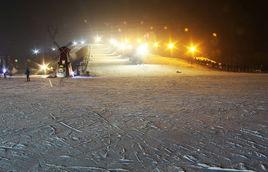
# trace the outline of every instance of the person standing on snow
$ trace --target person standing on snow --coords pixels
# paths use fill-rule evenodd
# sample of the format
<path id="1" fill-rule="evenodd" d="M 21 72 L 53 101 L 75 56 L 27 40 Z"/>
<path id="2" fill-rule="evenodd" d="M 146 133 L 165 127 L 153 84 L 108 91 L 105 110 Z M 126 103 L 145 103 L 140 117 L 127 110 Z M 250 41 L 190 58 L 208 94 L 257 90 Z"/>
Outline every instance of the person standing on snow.
<path id="1" fill-rule="evenodd" d="M 30 71 L 28 67 L 27 66 L 25 73 L 26 77 L 26 81 L 29 82 L 30 80 Z"/>
<path id="2" fill-rule="evenodd" d="M 5 70 L 4 75 L 4 79 L 7 79 L 7 72 Z"/>

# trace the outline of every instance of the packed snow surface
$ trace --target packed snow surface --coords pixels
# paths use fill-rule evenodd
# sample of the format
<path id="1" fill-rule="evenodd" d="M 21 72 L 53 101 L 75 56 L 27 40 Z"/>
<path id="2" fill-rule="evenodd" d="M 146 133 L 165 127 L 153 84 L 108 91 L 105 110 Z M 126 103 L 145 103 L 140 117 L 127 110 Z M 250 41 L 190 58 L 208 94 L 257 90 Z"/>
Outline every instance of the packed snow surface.
<path id="1" fill-rule="evenodd" d="M 244 171 L 267 171 L 268 167 L 268 79 L 268 75 L 243 74 L 183 75 L 179 74 L 172 76 L 158 76 L 106 77 L 66 79 L 44 79 L 34 78 L 28 83 L 19 78 L 4 80 L 0 79 L 0 171 L 157 171 L 213 171 L 222 169 Z"/>

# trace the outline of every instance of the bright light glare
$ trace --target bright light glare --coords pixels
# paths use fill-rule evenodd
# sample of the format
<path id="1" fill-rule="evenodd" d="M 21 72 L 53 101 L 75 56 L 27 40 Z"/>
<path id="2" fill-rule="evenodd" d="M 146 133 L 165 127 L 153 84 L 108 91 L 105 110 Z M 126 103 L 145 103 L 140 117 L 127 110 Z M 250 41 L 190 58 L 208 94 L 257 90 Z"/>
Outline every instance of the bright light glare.
<path id="1" fill-rule="evenodd" d="M 114 40 L 110 40 L 111 44 L 112 44 L 118 48 L 118 49 L 122 51 L 130 50 L 134 47 L 132 45 L 125 42 L 122 42 L 118 43 L 118 42 Z"/>
<path id="2" fill-rule="evenodd" d="M 129 44 L 128 46 L 127 44 L 127 49 L 129 50 L 133 49 L 133 46 Z"/>
<path id="3" fill-rule="evenodd" d="M 114 46 L 118 46 L 118 41 L 116 39 L 112 38 L 111 38 L 109 42 L 110 42 L 110 44 Z"/>
<path id="4" fill-rule="evenodd" d="M 118 47 L 120 50 L 125 51 L 127 48 L 127 44 L 123 43 L 120 43 Z"/>
<path id="5" fill-rule="evenodd" d="M 149 54 L 149 49 L 147 44 L 144 44 L 140 45 L 137 49 L 137 54 L 140 55 L 144 56 Z"/>
<path id="6" fill-rule="evenodd" d="M 52 47 L 54 48 L 51 48 L 52 51 L 56 51 L 56 48 Z"/>
<path id="7" fill-rule="evenodd" d="M 6 73 L 7 71 L 7 69 L 5 68 L 3 68 L 3 73 Z"/>
<path id="8" fill-rule="evenodd" d="M 175 43 L 171 42 L 169 43 L 168 43 L 167 47 L 168 49 L 173 50 L 175 47 Z"/>
<path id="9" fill-rule="evenodd" d="M 129 39 L 127 38 L 125 38 L 124 41 L 125 43 L 129 43 Z"/>
<path id="10" fill-rule="evenodd" d="M 159 46 L 159 42 L 154 42 L 153 45 L 154 48 L 159 48 L 160 44 Z"/>
<path id="11" fill-rule="evenodd" d="M 196 45 L 191 44 L 191 45 L 187 47 L 188 51 L 188 53 L 190 53 L 194 55 L 197 51 L 198 53 L 198 49 Z"/>
<path id="12" fill-rule="evenodd" d="M 83 41 L 82 39 L 80 42 L 81 45 L 84 45 L 85 43 L 84 39 Z"/>
<path id="13" fill-rule="evenodd" d="M 31 51 L 34 52 L 32 53 L 36 55 L 40 53 L 40 50 L 39 49 L 35 49 Z"/>
<path id="14" fill-rule="evenodd" d="M 137 39 L 137 43 L 141 43 L 142 41 L 142 39 L 138 38 Z"/>
<path id="15" fill-rule="evenodd" d="M 98 35 L 93 39 L 95 39 L 95 43 L 100 43 L 102 40 L 102 38 Z"/>
<path id="16" fill-rule="evenodd" d="M 188 48 L 189 52 L 194 53 L 198 50 L 197 49 L 195 46 L 192 46 Z"/>
<path id="17" fill-rule="evenodd" d="M 76 46 L 78 43 L 75 41 L 73 41 L 73 46 Z"/>
<path id="18" fill-rule="evenodd" d="M 42 63 L 44 64 L 39 65 L 40 70 L 45 72 L 49 69 L 48 65 L 49 67 L 49 64 Z"/>

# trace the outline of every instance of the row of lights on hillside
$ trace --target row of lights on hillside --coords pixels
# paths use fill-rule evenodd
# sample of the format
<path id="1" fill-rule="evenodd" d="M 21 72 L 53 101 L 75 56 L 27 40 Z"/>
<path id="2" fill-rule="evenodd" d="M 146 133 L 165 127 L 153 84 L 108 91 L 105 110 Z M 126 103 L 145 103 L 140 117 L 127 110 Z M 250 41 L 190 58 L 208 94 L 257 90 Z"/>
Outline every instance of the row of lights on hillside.
<path id="1" fill-rule="evenodd" d="M 124 42 L 118 43 L 118 41 L 114 39 L 111 39 L 110 42 L 113 45 L 115 45 L 119 47 L 119 49 L 123 50 L 126 49 L 131 49 L 132 47 L 133 46 L 128 43 L 130 41 L 127 39 L 125 39 Z M 175 42 L 169 41 L 166 45 L 166 49 L 172 51 L 177 49 L 177 43 Z M 192 53 L 190 54 L 196 54 L 194 53 L 199 52 L 198 48 L 197 48 L 198 46 L 191 43 L 191 45 L 187 47 L 188 52 Z M 72 44 L 74 46 L 81 45 L 85 45 L 86 41 L 82 40 L 78 42 L 77 41 L 73 41 Z M 98 44 L 102 42 L 102 37 L 98 35 L 94 38 L 95 43 Z M 152 43 L 152 47 L 155 49 L 156 49 L 160 48 L 160 42 L 159 42 L 156 41 Z M 32 51 L 34 55 L 36 55 L 40 54 L 40 49 L 33 49 Z M 138 38 L 137 41 L 138 44 L 140 44 L 144 41 L 142 39 Z M 52 47 L 54 48 L 51 48 L 52 51 L 56 51 L 56 48 Z M 217 34 L 215 33 L 212 34 L 214 35 L 212 36 L 217 37 Z M 185 28 L 185 31 L 188 31 L 188 28 Z M 147 44 L 146 42 L 145 44 Z"/>
<path id="2" fill-rule="evenodd" d="M 83 45 L 85 45 L 86 41 L 85 40 L 82 40 L 78 41 L 74 41 L 72 42 L 72 46 Z M 103 40 L 102 39 L 98 34 L 94 39 L 95 43 L 99 43 Z M 36 55 L 40 54 L 40 49 L 33 49 L 32 52 L 35 56 Z M 171 43 L 168 45 L 168 49 L 174 49 L 175 45 L 174 47 L 173 43 Z M 212 34 L 213 37 L 218 37 L 218 34 L 214 32 Z M 159 45 L 159 43 L 154 43 L 154 47 L 157 48 Z M 189 32 L 189 28 L 184 28 L 185 33 L 186 32 Z M 51 51 L 55 51 L 57 50 L 54 46 L 53 48 L 52 46 Z M 164 28 L 164 29 L 168 29 L 166 25 Z M 141 42 L 140 38 L 139 40 L 138 38 L 138 42 Z M 150 27 L 153 28 L 153 26 Z"/>
<path id="3" fill-rule="evenodd" d="M 37 55 L 41 53 L 41 50 L 39 49 L 34 48 L 36 49 L 32 49 L 32 53 L 33 55 Z M 54 46 L 53 48 L 52 46 L 51 51 L 53 51 L 53 52 L 57 50 Z"/>
<path id="4" fill-rule="evenodd" d="M 74 46 L 81 45 L 85 45 L 86 41 L 84 40 L 80 40 L 82 41 L 73 41 L 72 44 Z"/>
<path id="5" fill-rule="evenodd" d="M 83 45 L 87 44 L 86 43 L 86 41 L 84 40 L 80 40 L 82 41 L 74 41 L 72 42 L 72 46 Z M 34 49 L 32 49 L 32 54 L 36 55 L 40 54 L 41 50 L 36 48 Z M 51 51 L 55 52 L 57 49 L 58 48 L 53 47 L 52 46 Z"/>
<path id="6" fill-rule="evenodd" d="M 161 45 L 160 42 L 155 41 L 155 42 L 148 43 L 139 38 L 135 41 L 137 41 L 137 51 L 141 52 L 146 50 L 147 52 L 149 48 L 157 49 L 161 47 L 161 46 L 165 49 L 170 51 L 171 53 L 176 50 L 177 50 L 177 42 L 171 40 Z M 133 49 L 134 47 L 127 38 L 122 41 L 119 41 L 113 38 L 111 38 L 109 42 L 111 42 L 109 43 L 118 49 L 118 50 L 123 51 L 127 51 Z M 187 53 L 192 55 L 193 56 L 197 53 L 199 53 L 200 52 L 199 47 L 197 44 L 191 43 L 187 46 L 186 45 Z M 135 46 L 135 43 L 134 44 Z"/>

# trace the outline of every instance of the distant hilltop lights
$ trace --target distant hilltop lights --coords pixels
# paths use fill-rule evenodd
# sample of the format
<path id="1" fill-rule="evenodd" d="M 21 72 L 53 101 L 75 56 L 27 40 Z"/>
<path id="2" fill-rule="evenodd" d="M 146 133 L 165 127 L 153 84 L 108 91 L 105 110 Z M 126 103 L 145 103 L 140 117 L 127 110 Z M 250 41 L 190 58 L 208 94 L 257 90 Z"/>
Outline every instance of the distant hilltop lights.
<path id="1" fill-rule="evenodd" d="M 205 54 L 207 52 L 201 52 L 202 48 L 198 42 L 194 41 L 196 43 L 190 43 L 180 39 L 180 41 L 176 38 L 180 36 L 172 37 L 172 32 L 176 32 L 173 26 L 167 24 L 163 24 L 153 25 L 148 23 L 140 20 L 137 26 L 125 21 L 120 24 L 112 26 L 110 23 L 109 26 L 110 31 L 105 32 L 105 30 L 96 31 L 97 34 L 94 35 L 89 39 L 82 38 L 71 41 L 68 45 L 72 48 L 76 49 L 82 48 L 88 46 L 89 48 L 93 44 L 103 44 L 107 43 L 120 52 L 129 54 L 134 53 L 134 50 L 136 50 L 135 54 L 149 54 L 149 52 L 154 54 L 159 53 L 165 52 L 171 56 L 178 55 L 175 53 L 181 53 L 187 58 L 193 58 L 199 55 Z M 179 29 L 177 27 L 176 30 L 182 34 L 188 37 L 192 36 L 193 31 L 190 27 L 185 25 Z M 47 49 L 42 49 L 42 53 L 45 55 L 46 50 L 56 53 L 59 47 L 54 47 L 54 46 Z M 214 31 L 208 33 L 212 39 L 217 40 L 218 33 Z M 31 50 L 33 55 L 37 55 L 41 53 L 41 49 L 35 48 Z M 144 28 L 142 29 L 138 29 L 137 31 L 137 27 Z M 130 28 L 136 29 L 135 32 Z M 105 38 L 108 37 L 108 39 Z M 184 37 L 181 38 L 184 39 Z"/>

